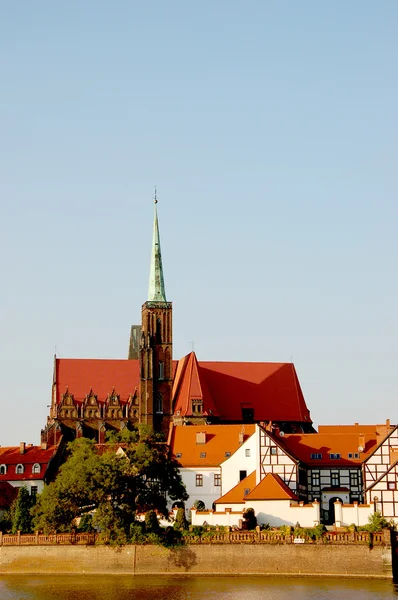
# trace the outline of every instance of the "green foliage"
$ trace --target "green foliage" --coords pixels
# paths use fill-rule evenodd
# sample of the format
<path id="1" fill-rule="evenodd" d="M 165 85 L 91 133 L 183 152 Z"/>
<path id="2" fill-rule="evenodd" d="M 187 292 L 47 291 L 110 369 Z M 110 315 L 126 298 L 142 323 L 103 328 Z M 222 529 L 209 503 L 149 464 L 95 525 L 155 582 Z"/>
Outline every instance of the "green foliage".
<path id="1" fill-rule="evenodd" d="M 184 508 L 179 508 L 177 511 L 174 526 L 175 529 L 182 530 L 187 530 L 188 528 L 188 521 L 187 521 Z"/>
<path id="2" fill-rule="evenodd" d="M 203 534 L 205 530 L 203 526 L 193 526 L 191 529 L 192 534 L 196 537 L 202 537 Z"/>
<path id="3" fill-rule="evenodd" d="M 368 520 L 367 530 L 371 532 L 371 533 L 378 532 L 385 528 L 390 528 L 390 522 L 385 519 L 379 511 L 375 511 L 373 514 L 369 515 Z"/>
<path id="4" fill-rule="evenodd" d="M 32 522 L 31 509 L 34 504 L 35 497 L 30 496 L 26 486 L 21 486 L 19 490 L 17 498 L 15 499 L 11 508 L 11 528 L 13 535 L 19 531 L 22 533 L 32 533 Z"/>
<path id="5" fill-rule="evenodd" d="M 2 517 L 0 519 L 0 531 L 4 533 L 12 531 L 11 530 L 12 524 L 12 520 L 10 510 L 5 510 Z"/>
<path id="6" fill-rule="evenodd" d="M 149 510 L 145 515 L 145 528 L 147 533 L 157 533 L 160 531 L 160 527 L 156 513 L 154 510 Z"/>
<path id="7" fill-rule="evenodd" d="M 160 434 L 146 426 L 132 431 L 124 430 L 119 434 L 110 435 L 109 449 L 99 455 L 92 441 L 84 438 L 77 439 L 68 445 L 68 458 L 61 468 L 55 481 L 44 488 L 33 511 L 35 529 L 49 533 L 57 531 L 70 531 L 75 518 L 95 509 L 94 524 L 111 543 L 118 537 L 123 544 L 129 538 L 135 512 L 145 512 L 156 509 L 159 513 L 168 516 L 167 499 L 185 501 L 188 497 L 178 469 L 178 463 L 170 457 L 168 448 Z M 115 454 L 122 444 L 123 452 Z"/>
<path id="8" fill-rule="evenodd" d="M 86 513 L 82 515 L 78 528 L 78 532 L 86 532 L 90 533 L 94 531 L 95 531 L 93 525 L 93 518 L 91 514 L 90 513 Z"/>
<path id="9" fill-rule="evenodd" d="M 206 509 L 205 505 L 203 501 L 198 499 L 198 500 L 195 501 L 193 506 L 198 510 L 196 511 L 205 511 Z"/>
<path id="10" fill-rule="evenodd" d="M 326 526 L 324 524 L 320 523 L 320 524 L 314 527 L 313 530 L 315 539 L 321 539 L 326 532 L 327 530 Z"/>
<path id="11" fill-rule="evenodd" d="M 136 521 L 130 525 L 130 542 L 134 544 L 142 544 L 144 543 L 146 539 L 145 534 L 145 523 L 143 522 Z"/>
<path id="12" fill-rule="evenodd" d="M 244 528 L 248 530 L 254 530 L 257 525 L 257 519 L 255 515 L 255 512 L 253 508 L 248 508 L 243 511 Z"/>
<path id="13" fill-rule="evenodd" d="M 279 527 L 279 529 L 280 533 L 285 536 L 291 536 L 293 528 L 289 525 L 283 525 Z"/>

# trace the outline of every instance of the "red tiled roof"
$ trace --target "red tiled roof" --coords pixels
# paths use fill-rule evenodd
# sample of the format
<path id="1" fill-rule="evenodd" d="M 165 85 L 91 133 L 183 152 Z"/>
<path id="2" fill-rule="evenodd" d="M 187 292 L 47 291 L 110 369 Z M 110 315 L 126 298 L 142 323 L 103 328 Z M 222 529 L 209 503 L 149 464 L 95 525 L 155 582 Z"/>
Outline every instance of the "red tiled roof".
<path id="1" fill-rule="evenodd" d="M 254 421 L 283 421 L 312 423 L 293 364 L 287 363 L 208 362 L 200 361 L 196 364 L 196 356 L 183 358 L 183 366 L 177 370 L 178 374 L 178 380 L 173 388 L 177 402 L 175 408 L 180 410 L 184 414 L 192 414 L 190 405 L 190 401 L 195 394 L 203 395 L 204 409 L 209 415 L 212 409 L 224 421 L 242 421 L 242 407 L 254 409 Z"/>
<path id="2" fill-rule="evenodd" d="M 256 472 L 254 471 L 249 475 L 240 481 L 240 482 L 224 495 L 214 502 L 217 504 L 239 504 L 244 503 L 245 499 L 245 491 L 247 494 L 247 490 L 253 490 L 256 485 Z"/>
<path id="3" fill-rule="evenodd" d="M 26 445 L 24 454 L 20 454 L 20 447 L 0 447 L 0 465 L 6 465 L 8 471 L 4 474 L 0 474 L 0 481 L 33 480 L 39 480 L 43 479 L 45 473 L 49 462 L 56 450 L 58 446 L 51 446 L 44 450 L 40 446 Z M 32 466 L 37 463 L 41 466 L 40 473 L 32 473 Z M 16 474 L 16 466 L 21 463 L 24 467 L 24 473 L 20 474 Z"/>
<path id="4" fill-rule="evenodd" d="M 241 445 L 239 441 L 239 435 L 244 428 L 244 435 L 243 442 L 247 440 L 255 431 L 255 424 L 247 425 L 200 425 L 174 426 L 171 433 L 170 445 L 172 451 L 177 458 L 182 467 L 205 466 L 218 466 L 227 459 L 226 452 L 234 453 Z M 206 444 L 197 444 L 197 433 L 205 433 L 206 439 Z"/>
<path id="5" fill-rule="evenodd" d="M 361 464 L 374 450 L 383 438 L 378 439 L 376 433 L 369 433 L 365 430 L 360 433 L 322 433 L 300 434 L 285 434 L 283 438 L 278 438 L 278 443 L 287 449 L 289 453 L 301 461 L 312 466 L 316 465 L 321 466 L 328 465 L 337 466 Z M 340 458 L 330 458 L 331 454 L 337 455 L 340 454 Z M 316 458 L 311 455 L 321 455 L 321 458 Z M 359 446 L 363 447 L 363 451 L 358 450 Z M 355 454 L 360 455 L 355 459 Z M 350 459 L 347 455 L 352 454 Z"/>
<path id="6" fill-rule="evenodd" d="M 245 497 L 245 501 L 256 500 L 298 500 L 297 496 L 293 492 L 277 474 L 268 473 L 254 489 Z"/>

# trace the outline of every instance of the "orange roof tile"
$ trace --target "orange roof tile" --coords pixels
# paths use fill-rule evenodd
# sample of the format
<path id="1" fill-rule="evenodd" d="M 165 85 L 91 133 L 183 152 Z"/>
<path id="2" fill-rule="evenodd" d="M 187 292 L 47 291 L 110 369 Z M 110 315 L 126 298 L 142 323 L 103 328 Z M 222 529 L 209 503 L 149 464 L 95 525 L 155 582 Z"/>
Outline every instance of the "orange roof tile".
<path id="1" fill-rule="evenodd" d="M 183 365 L 177 369 L 178 376 L 173 389 L 174 407 L 183 415 L 192 414 L 191 399 L 196 394 L 203 398 L 204 409 L 209 414 L 218 414 L 223 421 L 242 421 L 242 407 L 254 409 L 254 421 L 283 421 L 312 423 L 300 386 L 294 366 L 290 363 L 261 363 L 196 361 L 196 354 L 192 353 L 183 359 Z"/>
<path id="2" fill-rule="evenodd" d="M 278 443 L 287 449 L 289 453 L 301 461 L 309 465 L 314 466 L 332 465 L 336 466 L 360 464 L 372 453 L 383 438 L 378 438 L 375 432 L 370 433 L 365 430 L 360 433 L 322 433 L 300 434 L 285 434 L 283 438 L 278 438 Z M 331 458 L 331 455 L 340 455 L 340 458 Z M 363 447 L 363 451 L 358 450 L 359 447 Z"/>
<path id="3" fill-rule="evenodd" d="M 245 502 L 245 495 L 247 495 L 247 490 L 253 490 L 256 485 L 256 472 L 254 471 L 249 475 L 240 481 L 240 482 L 224 495 L 214 502 L 217 504 L 239 504 Z"/>
<path id="4" fill-rule="evenodd" d="M 298 500 L 297 496 L 293 492 L 284 482 L 278 474 L 268 473 L 254 489 L 245 497 L 245 501 L 256 500 Z"/>
<path id="5" fill-rule="evenodd" d="M 242 445 L 239 441 L 239 434 L 244 430 L 244 442 L 255 432 L 255 424 L 247 425 L 200 425 L 174 426 L 172 431 L 170 444 L 172 451 L 177 458 L 182 467 L 213 466 L 218 466 L 228 458 L 225 453 L 229 452 L 231 455 Z M 205 433 L 206 439 L 206 444 L 197 444 L 197 433 Z"/>

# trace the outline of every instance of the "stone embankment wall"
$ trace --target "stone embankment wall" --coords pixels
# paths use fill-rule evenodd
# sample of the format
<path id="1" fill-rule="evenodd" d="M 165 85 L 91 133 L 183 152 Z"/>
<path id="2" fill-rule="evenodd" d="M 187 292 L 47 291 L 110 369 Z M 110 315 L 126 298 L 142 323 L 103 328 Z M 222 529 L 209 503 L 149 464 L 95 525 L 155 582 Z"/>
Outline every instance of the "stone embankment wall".
<path id="1" fill-rule="evenodd" d="M 187 575 L 245 575 L 249 574 L 268 575 L 293 575 L 369 577 L 392 578 L 391 555 L 391 546 L 375 546 L 372 550 L 363 545 L 344 546 L 303 544 L 299 545 L 220 545 L 198 546 L 190 545 L 174 550 L 170 550 L 156 546 L 129 546 L 118 548 L 103 546 L 0 546 L 0 575 L 21 573 L 40 574 L 120 574 L 143 575 L 151 574 L 162 575 L 176 574 Z"/>

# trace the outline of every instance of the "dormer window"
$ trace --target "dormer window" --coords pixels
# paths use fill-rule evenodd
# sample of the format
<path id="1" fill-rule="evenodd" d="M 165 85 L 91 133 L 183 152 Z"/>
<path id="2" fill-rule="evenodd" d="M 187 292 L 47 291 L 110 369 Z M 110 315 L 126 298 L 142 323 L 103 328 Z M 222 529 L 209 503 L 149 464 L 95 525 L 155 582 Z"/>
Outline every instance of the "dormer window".
<path id="1" fill-rule="evenodd" d="M 311 453 L 311 459 L 322 459 L 322 453 Z"/>
<path id="2" fill-rule="evenodd" d="M 32 468 L 32 473 L 35 474 L 39 474 L 41 470 L 40 464 L 36 463 L 35 463 Z"/>
<path id="3" fill-rule="evenodd" d="M 23 474 L 24 472 L 24 466 L 22 464 L 18 464 L 16 467 L 16 474 Z"/>
<path id="4" fill-rule="evenodd" d="M 341 458 L 341 454 L 339 453 L 330 453 L 330 459 L 339 459 Z"/>
<path id="5" fill-rule="evenodd" d="M 200 458 L 206 458 L 206 452 L 201 452 L 200 454 Z"/>
<path id="6" fill-rule="evenodd" d="M 192 399 L 192 414 L 202 414 L 203 412 L 203 400 L 200 398 L 196 398 L 198 399 Z"/>
<path id="7" fill-rule="evenodd" d="M 0 475 L 5 475 L 7 472 L 7 466 L 5 464 L 1 464 L 3 465 L 0 465 Z"/>

